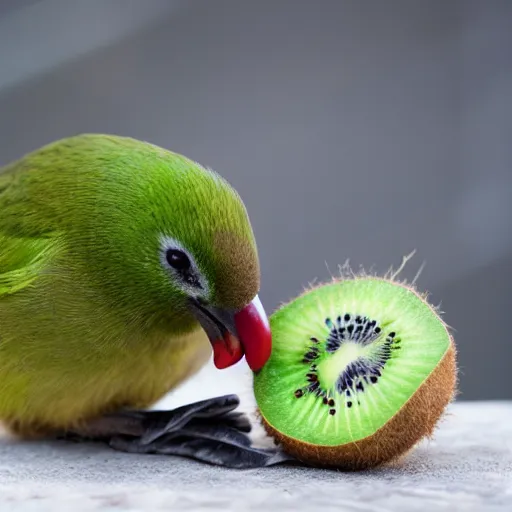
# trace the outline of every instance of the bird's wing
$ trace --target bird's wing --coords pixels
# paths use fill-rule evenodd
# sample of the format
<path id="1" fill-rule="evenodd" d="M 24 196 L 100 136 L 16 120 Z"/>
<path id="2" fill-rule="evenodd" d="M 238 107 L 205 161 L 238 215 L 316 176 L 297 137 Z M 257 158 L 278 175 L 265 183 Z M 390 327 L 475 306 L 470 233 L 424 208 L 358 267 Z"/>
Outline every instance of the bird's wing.
<path id="1" fill-rule="evenodd" d="M 20 197 L 16 191 L 19 174 L 8 168 L 0 171 L 0 299 L 5 296 L 21 290 L 31 285 L 49 265 L 58 250 L 56 243 L 58 239 L 57 234 L 47 228 L 43 229 L 34 224 L 26 222 L 20 207 Z"/>
<path id="2" fill-rule="evenodd" d="M 53 237 L 47 236 L 38 238 L 33 236 L 27 237 L 15 236 L 10 236 L 0 232 L 0 299 L 6 295 L 12 294 L 32 285 L 37 278 L 48 268 L 57 251 L 56 245 Z"/>

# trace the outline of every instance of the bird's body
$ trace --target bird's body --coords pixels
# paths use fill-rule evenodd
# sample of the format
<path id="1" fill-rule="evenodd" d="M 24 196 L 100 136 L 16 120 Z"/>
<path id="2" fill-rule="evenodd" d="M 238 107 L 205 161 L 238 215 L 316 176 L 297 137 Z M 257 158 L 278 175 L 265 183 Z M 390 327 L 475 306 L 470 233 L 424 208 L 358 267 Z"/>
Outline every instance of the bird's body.
<path id="1" fill-rule="evenodd" d="M 243 203 L 233 189 L 216 174 L 179 155 L 133 139 L 102 135 L 84 135 L 58 141 L 30 154 L 0 170 L 0 420 L 23 437 L 70 429 L 97 417 L 123 409 L 146 408 L 201 368 L 211 355 L 209 337 L 188 307 L 190 301 L 213 304 L 218 308 L 237 311 L 248 305 L 259 290 L 259 270 L 255 243 Z M 165 251 L 186 252 L 193 266 L 176 270 L 165 263 Z"/>
<path id="2" fill-rule="evenodd" d="M 146 409 L 184 380 L 200 369 L 210 357 L 211 349 L 204 331 L 199 327 L 189 333 L 174 335 L 163 329 L 144 329 L 119 316 L 106 305 L 96 303 L 97 294 L 71 272 L 57 266 L 49 270 L 52 278 L 43 278 L 23 293 L 17 293 L 6 299 L 0 300 L 0 325 L 3 333 L 0 337 L 0 420 L 15 433 L 24 437 L 46 435 L 55 430 L 70 429 L 89 419 L 125 408 Z M 63 297 L 55 301 L 41 297 Z M 70 326 L 70 315 L 77 318 Z M 32 319 L 37 321 L 21 321 L 17 319 Z"/>

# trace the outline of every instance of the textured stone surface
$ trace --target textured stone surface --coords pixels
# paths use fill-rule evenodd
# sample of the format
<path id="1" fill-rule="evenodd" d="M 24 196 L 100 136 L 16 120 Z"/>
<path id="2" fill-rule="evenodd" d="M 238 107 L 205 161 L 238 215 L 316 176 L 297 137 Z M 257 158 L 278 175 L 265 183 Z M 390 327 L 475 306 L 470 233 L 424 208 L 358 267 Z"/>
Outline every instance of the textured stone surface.
<path id="1" fill-rule="evenodd" d="M 141 456 L 118 453 L 99 445 L 85 445 L 61 442 L 49 443 L 21 443 L 6 439 L 0 440 L 0 508 L 1 512 L 18 511 L 72 511 L 219 510 L 259 510 L 264 507 L 270 510 L 308 511 L 319 510 L 392 512 L 433 510 L 440 511 L 512 511 L 512 402 L 462 402 L 453 404 L 440 426 L 433 441 L 421 443 L 399 466 L 352 474 L 340 472 L 281 466 L 244 472 L 222 469 L 182 459 L 159 456 Z"/>

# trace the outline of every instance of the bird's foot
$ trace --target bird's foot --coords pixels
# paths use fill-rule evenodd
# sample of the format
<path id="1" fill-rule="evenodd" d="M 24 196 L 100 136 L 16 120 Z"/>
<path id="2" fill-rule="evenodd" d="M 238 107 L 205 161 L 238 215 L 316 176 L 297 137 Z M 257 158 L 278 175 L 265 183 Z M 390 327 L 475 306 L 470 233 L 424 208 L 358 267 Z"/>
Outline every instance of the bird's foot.
<path id="1" fill-rule="evenodd" d="M 251 425 L 247 416 L 243 413 L 235 411 L 239 404 L 239 398 L 235 395 L 227 395 L 197 402 L 168 411 L 124 411 L 114 414 L 107 415 L 89 422 L 79 429 L 67 433 L 67 437 L 74 437 L 106 440 L 113 449 L 131 453 L 173 455 L 191 458 L 204 462 L 229 468 L 246 469 L 270 466 L 284 462 L 297 462 L 294 458 L 277 449 L 261 449 L 253 446 L 248 434 L 251 430 Z"/>

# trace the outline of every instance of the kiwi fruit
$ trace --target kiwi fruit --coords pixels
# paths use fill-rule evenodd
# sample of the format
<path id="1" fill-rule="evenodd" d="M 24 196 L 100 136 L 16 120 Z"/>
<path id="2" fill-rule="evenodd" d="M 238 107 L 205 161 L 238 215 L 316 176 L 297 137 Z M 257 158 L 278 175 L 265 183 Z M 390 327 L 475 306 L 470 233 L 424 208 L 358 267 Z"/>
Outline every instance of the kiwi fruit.
<path id="1" fill-rule="evenodd" d="M 332 467 L 349 470 L 366 469 L 396 460 L 408 452 L 424 437 L 431 437 L 436 425 L 455 394 L 457 381 L 456 350 L 452 336 L 437 310 L 411 285 L 386 277 L 352 275 L 313 287 L 275 311 L 270 317 L 273 345 L 270 361 L 254 376 L 253 387 L 261 422 L 267 432 L 283 450 L 302 462 L 319 467 Z"/>

